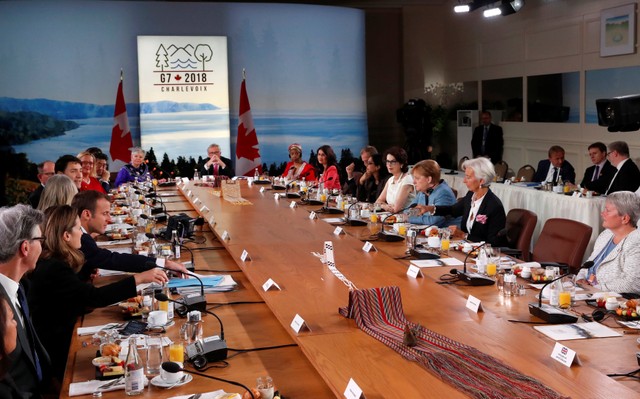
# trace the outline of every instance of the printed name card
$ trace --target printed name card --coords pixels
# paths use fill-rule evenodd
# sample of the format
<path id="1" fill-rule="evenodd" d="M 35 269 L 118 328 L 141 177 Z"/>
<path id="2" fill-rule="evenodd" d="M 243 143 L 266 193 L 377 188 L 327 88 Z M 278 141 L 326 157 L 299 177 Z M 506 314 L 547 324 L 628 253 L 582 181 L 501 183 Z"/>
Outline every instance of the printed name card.
<path id="1" fill-rule="evenodd" d="M 314 220 L 318 218 L 316 213 L 313 211 L 311 211 L 309 215 L 309 219 L 312 220 Z"/>
<path id="2" fill-rule="evenodd" d="M 200 208 L 200 212 L 202 213 L 205 212 L 209 212 L 210 210 L 206 207 L 208 206 L 204 205 Z"/>
<path id="3" fill-rule="evenodd" d="M 187 195 L 188 197 L 192 197 L 192 195 L 193 195 L 191 190 L 187 190 Z"/>
<path id="4" fill-rule="evenodd" d="M 477 298 L 471 295 L 469 295 L 466 305 L 466 308 L 476 313 L 483 310 L 482 307 L 481 302 L 482 301 Z"/>
<path id="5" fill-rule="evenodd" d="M 345 234 L 344 230 L 339 226 L 337 226 L 334 231 L 333 234 L 337 236 L 342 235 L 340 234 Z"/>
<path id="6" fill-rule="evenodd" d="M 189 178 L 187 177 L 183 177 L 182 179 L 183 185 L 185 185 L 189 182 Z"/>
<path id="7" fill-rule="evenodd" d="M 251 260 L 251 258 L 247 250 L 243 250 L 242 254 L 240 259 L 244 262 L 248 260 Z"/>
<path id="8" fill-rule="evenodd" d="M 211 216 L 211 217 L 208 222 L 210 226 L 214 226 L 215 224 L 215 220 L 214 216 Z"/>
<path id="9" fill-rule="evenodd" d="M 567 367 L 570 367 L 574 363 L 581 365 L 581 363 L 578 357 L 576 352 L 561 344 L 557 342 L 556 343 L 552 352 L 551 357 L 552 358 Z"/>
<path id="10" fill-rule="evenodd" d="M 367 241 L 362 248 L 362 250 L 366 252 L 377 251 L 377 250 L 373 244 L 371 242 Z"/>
<path id="11" fill-rule="evenodd" d="M 280 198 L 280 194 L 279 193 L 275 193 L 274 196 L 274 198 L 277 202 Z"/>
<path id="12" fill-rule="evenodd" d="M 262 186 L 259 191 L 260 193 L 264 193 L 265 192 L 265 188 L 266 187 Z"/>
<path id="13" fill-rule="evenodd" d="M 228 232 L 225 229 L 221 237 L 223 241 L 230 240 L 230 236 Z"/>
<path id="14" fill-rule="evenodd" d="M 269 278 L 262 286 L 262 287 L 265 292 L 273 288 L 278 289 L 276 290 L 281 290 L 281 288 L 279 286 L 273 279 Z"/>
<path id="15" fill-rule="evenodd" d="M 346 399 L 364 399 L 365 397 L 363 393 L 361 388 L 357 385 L 355 381 L 351 378 L 343 394 Z"/>
<path id="16" fill-rule="evenodd" d="M 199 199 L 197 196 L 194 200 L 194 204 L 196 204 L 201 201 Z"/>
<path id="17" fill-rule="evenodd" d="M 420 268 L 414 265 L 410 265 L 406 273 L 409 276 L 414 278 L 423 277 L 423 275 Z"/>
<path id="18" fill-rule="evenodd" d="M 295 201 L 291 201 L 290 206 L 288 206 L 292 209 L 297 208 L 297 203 Z"/>
<path id="19" fill-rule="evenodd" d="M 290 325 L 293 330 L 297 333 L 298 333 L 306 329 L 306 330 L 311 331 L 310 329 L 302 317 L 298 314 L 296 314 Z"/>
<path id="20" fill-rule="evenodd" d="M 335 264 L 334 254 L 332 241 L 325 241 L 324 249 L 323 251 L 325 262 L 329 263 L 330 262 Z"/>

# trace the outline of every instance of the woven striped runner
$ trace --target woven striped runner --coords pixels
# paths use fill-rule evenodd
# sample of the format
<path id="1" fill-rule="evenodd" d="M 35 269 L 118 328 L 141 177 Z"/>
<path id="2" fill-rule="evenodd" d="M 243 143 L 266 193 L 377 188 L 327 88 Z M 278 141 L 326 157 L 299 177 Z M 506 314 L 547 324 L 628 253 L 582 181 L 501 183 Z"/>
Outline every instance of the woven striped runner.
<path id="1" fill-rule="evenodd" d="M 517 370 L 506 365 L 500 361 L 472 347 L 455 341 L 406 320 L 403 310 L 399 287 L 382 287 L 382 288 L 350 290 L 348 307 L 338 309 L 341 315 L 354 319 L 359 328 L 398 352 L 406 359 L 417 362 L 423 367 L 458 389 L 475 398 L 505 399 L 520 398 L 525 399 L 554 398 L 566 398 L 536 380 L 523 374 Z M 410 347 L 402 343 L 406 325 L 414 331 L 418 342 L 416 346 Z"/>

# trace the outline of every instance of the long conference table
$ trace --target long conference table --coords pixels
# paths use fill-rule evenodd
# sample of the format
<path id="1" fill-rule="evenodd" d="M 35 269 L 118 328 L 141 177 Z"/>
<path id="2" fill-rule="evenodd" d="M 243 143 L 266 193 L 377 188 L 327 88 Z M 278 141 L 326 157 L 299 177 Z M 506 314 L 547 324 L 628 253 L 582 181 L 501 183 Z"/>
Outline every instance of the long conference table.
<path id="1" fill-rule="evenodd" d="M 501 200 L 506 212 L 515 208 L 526 209 L 535 212 L 538 216 L 538 221 L 533 235 L 532 244 L 534 244 L 542 229 L 545 221 L 551 218 L 563 218 L 578 221 L 593 227 L 591 238 L 584 256 L 590 255 L 597 237 L 602 231 L 600 214 L 604 203 L 604 197 L 579 198 L 547 191 L 543 191 L 515 184 L 492 183 L 490 188 Z M 442 177 L 448 185 L 456 190 L 459 197 L 463 197 L 469 191 L 463 181 L 464 173 L 460 171 L 450 175 L 450 171 L 443 171 Z"/>
<path id="2" fill-rule="evenodd" d="M 252 204 L 236 205 L 214 194 L 211 188 L 197 186 L 190 182 L 179 188 L 194 210 L 211 223 L 212 236 L 206 245 L 207 251 L 196 251 L 197 263 L 203 258 L 210 270 L 239 268 L 243 273 L 232 273 L 242 287 L 234 293 L 208 294 L 208 302 L 225 302 L 249 298 L 262 299 L 264 304 L 224 306 L 215 310 L 225 323 L 227 340 L 230 347 L 253 347 L 294 343 L 297 347 L 245 354 L 229 360 L 229 368 L 209 370 L 208 374 L 254 386 L 256 377 L 268 373 L 286 397 L 341 398 L 351 378 L 368 398 L 455 398 L 467 396 L 360 330 L 353 320 L 338 315 L 338 308 L 347 305 L 349 289 L 313 253 L 322 253 L 325 240 L 333 242 L 336 268 L 358 288 L 399 286 L 406 318 L 452 339 L 474 347 L 540 381 L 561 394 L 576 398 L 637 397 L 640 388 L 636 379 L 606 377 L 607 373 L 628 372 L 637 368 L 635 353 L 639 348 L 634 335 L 562 342 L 578 352 L 583 365 L 566 367 L 550 357 L 555 342 L 525 324 L 508 322 L 513 318 L 536 322 L 526 308 L 535 293 L 530 289 L 527 296 L 507 299 L 500 296 L 494 286 L 486 287 L 443 286 L 435 283 L 449 268 L 426 269 L 424 279 L 407 276 L 408 260 L 400 259 L 404 253 L 404 243 L 373 242 L 378 251 L 365 252 L 360 238 L 368 236 L 367 227 L 344 227 L 348 234 L 334 235 L 335 227 L 321 220 L 309 218 L 309 211 L 319 207 L 290 207 L 291 200 L 274 198 L 274 191 L 260 192 L 260 186 L 242 184 L 241 194 Z M 87 366 L 95 349 L 82 347 L 83 337 L 74 337 L 61 397 L 68 397 L 68 384 L 92 378 Z M 145 390 L 144 397 L 170 397 L 220 389 L 241 393 L 239 388 L 195 376 L 193 382 L 171 390 L 154 387 Z M 117 315 L 114 310 L 100 309 L 86 316 L 77 325 L 94 325 Z M 484 311 L 476 314 L 466 308 L 469 293 L 482 300 Z M 296 333 L 290 326 L 296 316 L 302 317 L 309 328 Z M 261 286 L 271 278 L 281 288 L 264 291 Z M 211 320 L 206 323 L 209 335 L 217 330 L 217 324 Z M 122 397 L 124 392 L 104 393 L 104 397 Z M 244 252 L 251 258 L 241 261 Z"/>

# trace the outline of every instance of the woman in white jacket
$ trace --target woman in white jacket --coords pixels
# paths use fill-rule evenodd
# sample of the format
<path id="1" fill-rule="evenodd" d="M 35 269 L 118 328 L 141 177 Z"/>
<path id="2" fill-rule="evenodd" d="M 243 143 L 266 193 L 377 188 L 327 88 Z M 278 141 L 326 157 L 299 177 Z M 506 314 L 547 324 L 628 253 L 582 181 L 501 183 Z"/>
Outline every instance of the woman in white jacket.
<path id="1" fill-rule="evenodd" d="M 601 214 L 603 221 L 602 225 L 605 229 L 598 237 L 589 260 L 594 262 L 593 266 L 588 269 L 582 269 L 578 276 L 578 280 L 585 280 L 590 284 L 598 287 L 603 290 L 625 293 L 640 293 L 640 232 L 637 228 L 637 223 L 640 216 L 640 198 L 634 193 L 627 191 L 621 191 L 610 194 L 606 199 L 604 208 Z"/>

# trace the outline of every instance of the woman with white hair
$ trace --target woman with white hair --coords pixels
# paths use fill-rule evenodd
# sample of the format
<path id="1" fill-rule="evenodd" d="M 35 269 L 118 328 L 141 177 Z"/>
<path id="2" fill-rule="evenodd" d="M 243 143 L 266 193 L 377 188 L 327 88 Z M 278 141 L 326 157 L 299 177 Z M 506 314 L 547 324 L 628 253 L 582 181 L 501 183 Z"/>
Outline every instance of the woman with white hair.
<path id="1" fill-rule="evenodd" d="M 463 180 L 469 191 L 463 199 L 450 206 L 418 205 L 419 214 L 429 213 L 439 216 L 462 216 L 460 226 L 451 226 L 453 237 L 459 239 L 466 239 L 473 242 L 485 241 L 495 246 L 507 246 L 505 237 L 501 237 L 497 234 L 505 228 L 506 216 L 503 205 L 498 197 L 490 190 L 489 186 L 496 176 L 494 165 L 486 158 L 480 157 L 465 161 L 462 166 L 465 173 Z"/>
<path id="2" fill-rule="evenodd" d="M 578 275 L 577 279 L 582 280 L 605 291 L 613 291 L 621 293 L 640 293 L 640 233 L 637 228 L 637 224 L 640 217 L 640 198 L 630 191 L 618 191 L 607 196 L 603 210 L 601 214 L 602 220 L 602 225 L 605 229 L 598 237 L 595 243 L 593 251 L 588 260 L 594 263 L 589 269 L 582 269 Z"/>
<path id="3" fill-rule="evenodd" d="M 131 162 L 123 166 L 116 177 L 115 183 L 115 187 L 118 187 L 124 183 L 131 182 L 142 182 L 152 178 L 148 170 L 146 163 L 144 163 L 145 151 L 139 147 L 134 147 L 131 151 Z"/>
<path id="4" fill-rule="evenodd" d="M 43 192 L 37 209 L 43 211 L 50 207 L 60 205 L 70 205 L 74 197 L 78 192 L 77 187 L 73 180 L 66 175 L 62 174 L 58 174 L 49 178 Z"/>

